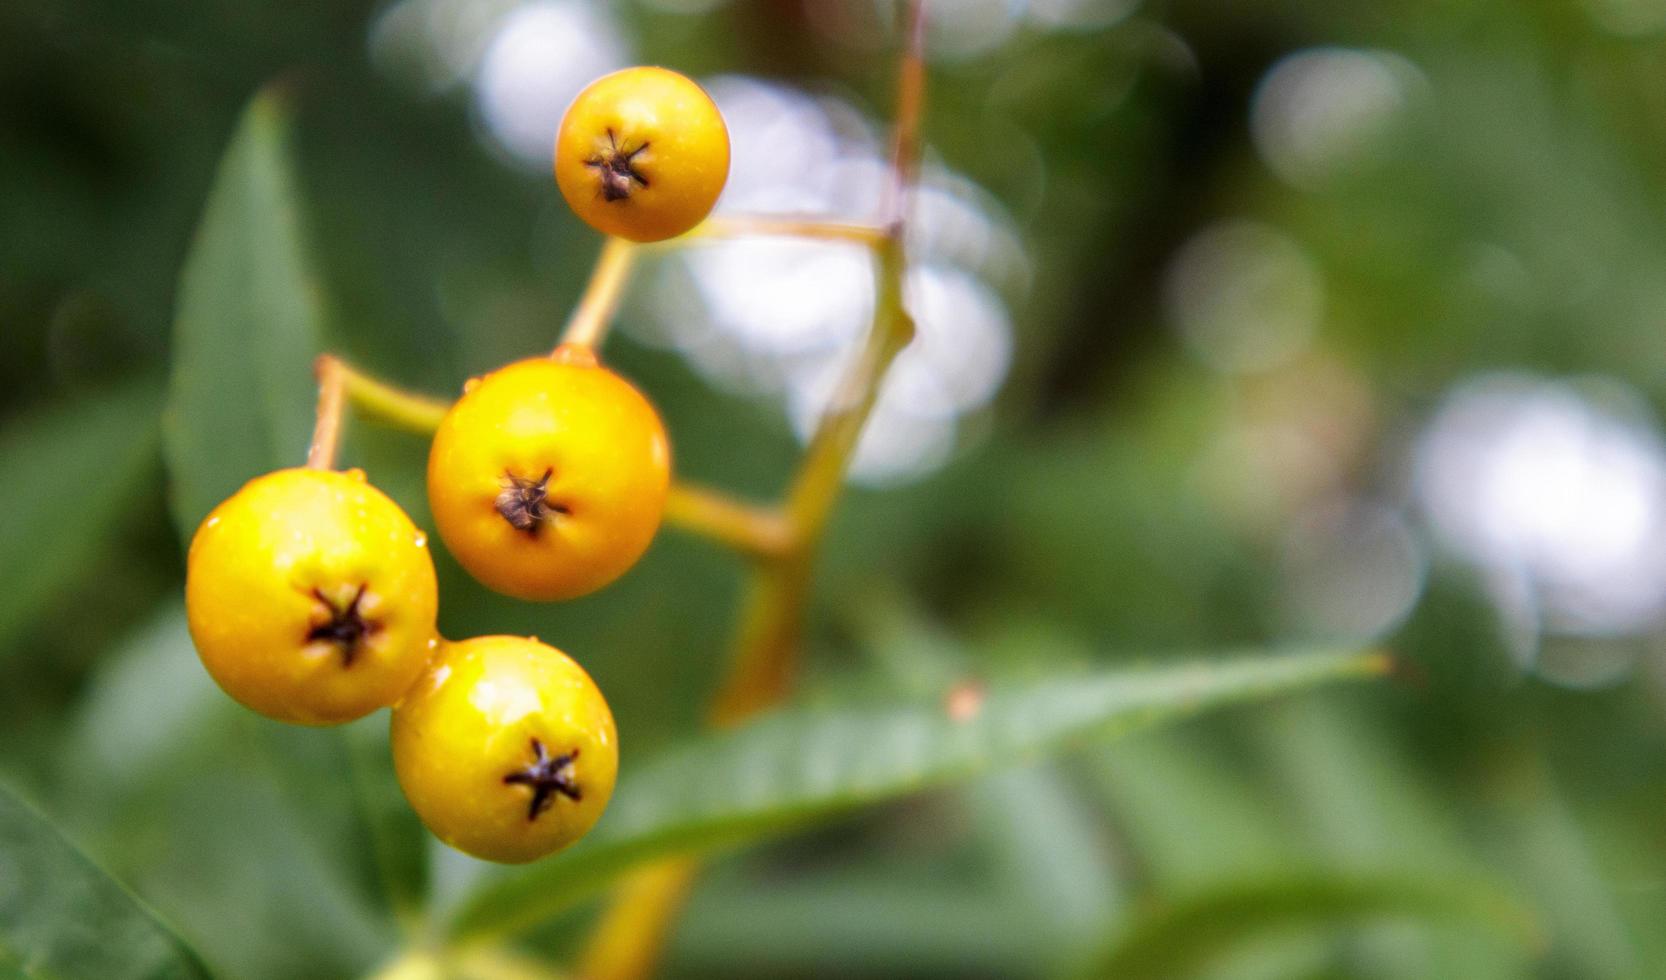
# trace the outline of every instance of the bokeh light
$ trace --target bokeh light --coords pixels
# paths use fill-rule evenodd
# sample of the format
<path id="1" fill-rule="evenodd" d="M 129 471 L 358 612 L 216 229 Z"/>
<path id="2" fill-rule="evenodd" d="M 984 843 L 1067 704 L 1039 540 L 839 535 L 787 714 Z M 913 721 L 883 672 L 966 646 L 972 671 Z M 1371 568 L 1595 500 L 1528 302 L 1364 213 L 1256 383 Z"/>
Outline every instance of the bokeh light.
<path id="1" fill-rule="evenodd" d="M 1450 394 L 1416 443 L 1416 495 L 1443 541 L 1462 557 L 1480 566 L 1495 598 L 1525 632 L 1602 635 L 1634 633 L 1654 627 L 1666 609 L 1666 450 L 1653 419 L 1630 391 L 1611 382 L 1576 383 L 1505 374 L 1484 376 L 1464 383 Z M 1531 657 L 1530 641 L 1520 651 Z"/>
<path id="2" fill-rule="evenodd" d="M 1286 532 L 1282 556 L 1287 612 L 1300 634 L 1342 641 L 1370 641 L 1386 635 L 1409 615 L 1423 589 L 1426 565 L 1423 547 L 1402 513 L 1383 502 L 1365 499 L 1340 498 L 1321 502 L 1296 515 Z"/>
<path id="3" fill-rule="evenodd" d="M 462 83 L 472 75 L 503 17 L 519 5 L 520 0 L 398 0 L 381 11 L 371 26 L 369 42 L 372 61 L 387 73 L 437 93 Z"/>
<path id="4" fill-rule="evenodd" d="M 578 91 L 592 79 L 629 64 L 629 48 L 607 8 L 585 0 L 483 0 L 401 0 L 380 13 L 370 32 L 371 57 L 385 71 L 438 93 L 469 82 L 475 118 L 486 143 L 513 163 L 539 172 L 552 167 L 555 135 L 566 108 Z"/>
<path id="5" fill-rule="evenodd" d="M 510 157 L 534 170 L 547 170 L 552 166 L 555 138 L 562 116 L 575 95 L 595 77 L 628 65 L 628 50 L 610 19 L 592 5 L 574 0 L 535 0 L 516 9 L 504 18 L 483 54 L 474 83 L 475 106 L 486 132 Z"/>
<path id="6" fill-rule="evenodd" d="M 1017 29 L 1026 0 L 934 0 L 927 8 L 927 50 L 930 57 L 940 60 L 968 59 L 989 53 L 1007 41 Z"/>
<path id="7" fill-rule="evenodd" d="M 1416 67 L 1402 57 L 1388 52 L 1337 48 L 1314 48 L 1290 54 L 1274 65 L 1260 82 L 1252 102 L 1251 131 L 1256 148 L 1271 171 L 1292 185 L 1306 190 L 1318 187 L 1383 146 L 1422 78 Z"/>
<path id="8" fill-rule="evenodd" d="M 1119 22 L 1131 15 L 1140 5 L 1140 0 L 1028 0 L 1025 10 L 1027 20 L 1038 27 L 1082 31 L 1103 29 Z"/>
<path id="9" fill-rule="evenodd" d="M 873 313 L 873 265 L 864 248 L 850 243 L 757 238 L 692 243 L 663 268 L 649 303 L 654 315 L 633 327 L 639 339 L 678 349 L 709 379 L 726 389 L 779 399 L 796 433 L 807 441 L 856 351 Z M 1013 346 L 1011 317 L 999 288 L 1027 282 L 1028 270 L 1022 246 L 1007 217 L 978 186 L 961 176 L 930 166 L 915 204 L 911 252 L 916 261 L 907 284 L 908 300 L 917 321 L 917 338 L 898 358 L 859 445 L 851 474 L 867 483 L 895 482 L 927 474 L 948 459 L 956 442 L 957 419 L 988 404 L 1006 373 Z M 752 78 L 725 75 L 706 84 L 729 124 L 736 161 L 717 213 L 817 215 L 843 220 L 874 221 L 888 175 L 877 127 L 848 103 Z"/>

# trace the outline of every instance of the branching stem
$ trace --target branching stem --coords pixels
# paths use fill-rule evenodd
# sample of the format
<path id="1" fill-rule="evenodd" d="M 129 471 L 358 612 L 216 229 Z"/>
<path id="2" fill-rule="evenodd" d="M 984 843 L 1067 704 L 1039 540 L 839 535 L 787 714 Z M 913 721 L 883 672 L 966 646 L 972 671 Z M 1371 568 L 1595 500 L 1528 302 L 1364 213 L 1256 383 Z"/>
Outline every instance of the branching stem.
<path id="1" fill-rule="evenodd" d="M 710 720 L 721 727 L 736 724 L 778 703 L 790 693 L 800 648 L 815 554 L 840 493 L 856 447 L 893 360 L 912 338 L 915 326 L 904 305 L 906 215 L 919 167 L 924 96 L 924 0 L 907 3 L 907 44 L 901 60 L 892 165 L 882 230 L 856 232 L 861 226 L 783 219 L 745 219 L 715 224 L 706 234 L 791 233 L 812 238 L 853 238 L 868 244 L 875 254 L 876 296 L 874 320 L 861 348 L 827 407 L 786 495 L 782 511 L 785 549 L 766 552 L 751 574 L 731 668 L 713 703 Z M 641 980 L 651 975 L 698 869 L 694 857 L 680 857 L 645 866 L 626 878 L 600 921 L 581 960 L 583 980 Z M 694 498 L 684 498 L 680 518 L 700 513 L 699 526 L 729 530 L 751 529 L 749 521 L 704 520 L 719 511 L 688 506 Z"/>
<path id="2" fill-rule="evenodd" d="M 319 396 L 315 428 L 307 459 L 307 467 L 329 469 L 334 467 L 347 403 L 351 402 L 369 415 L 401 428 L 420 433 L 433 433 L 451 405 L 447 401 L 412 393 L 378 380 L 355 369 L 334 355 L 324 354 L 315 359 L 314 370 L 319 382 Z"/>
<path id="3" fill-rule="evenodd" d="M 859 440 L 893 361 L 913 338 L 914 324 L 905 306 L 907 214 L 919 170 L 925 79 L 923 49 L 925 0 L 907 0 L 907 43 L 900 62 L 892 165 L 879 226 L 782 216 L 713 217 L 679 242 L 767 234 L 865 245 L 874 257 L 876 297 L 873 323 L 819 422 L 780 507 L 751 506 L 704 487 L 674 484 L 666 503 L 665 523 L 711 538 L 753 559 L 730 670 L 714 698 L 709 719 L 716 726 L 737 725 L 789 695 L 797 667 L 816 551 L 839 498 Z M 651 974 L 698 871 L 698 859 L 684 856 L 643 865 L 624 878 L 593 931 L 577 967 L 582 980 L 640 980 Z M 395 424 L 426 433 L 436 430 L 449 405 L 380 383 L 327 354 L 316 361 L 320 390 L 317 425 L 307 465 L 333 467 L 346 400 Z M 594 351 L 605 339 L 640 249 L 622 239 L 608 238 L 558 346 Z M 409 957 L 395 963 L 385 976 L 419 975 L 435 965 L 431 959 Z M 494 954 L 496 947 L 471 947 L 449 950 L 450 955 Z"/>

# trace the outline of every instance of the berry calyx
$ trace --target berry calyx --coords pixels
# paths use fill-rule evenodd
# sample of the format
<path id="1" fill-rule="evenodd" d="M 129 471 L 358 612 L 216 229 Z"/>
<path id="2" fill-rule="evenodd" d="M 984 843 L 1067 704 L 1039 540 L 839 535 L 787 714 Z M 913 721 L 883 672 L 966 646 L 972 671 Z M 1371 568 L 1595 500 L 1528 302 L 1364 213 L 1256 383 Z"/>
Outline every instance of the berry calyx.
<path id="1" fill-rule="evenodd" d="M 495 506 L 499 514 L 513 527 L 534 536 L 548 519 L 571 515 L 571 508 L 553 501 L 548 497 L 548 485 L 554 469 L 546 469 L 542 475 L 535 479 L 506 472 L 504 476 L 504 488 L 496 499 Z"/>
<path id="2" fill-rule="evenodd" d="M 206 669 L 229 695 L 252 709 L 279 720 L 308 724 L 347 722 L 396 701 L 420 673 L 436 642 L 437 586 L 426 537 L 395 503 L 366 482 L 362 473 L 289 468 L 254 479 L 212 511 L 195 534 L 187 558 L 186 607 L 190 632 Z"/>
<path id="3" fill-rule="evenodd" d="M 528 805 L 527 820 L 534 820 L 554 802 L 557 793 L 575 802 L 582 802 L 582 792 L 575 780 L 573 772 L 580 750 L 575 748 L 571 753 L 550 757 L 540 739 L 532 738 L 531 747 L 535 758 L 533 764 L 502 777 L 507 785 L 524 785 L 532 788 L 532 796 Z"/>
<path id="4" fill-rule="evenodd" d="M 607 132 L 609 147 L 606 153 L 596 155 L 585 161 L 586 166 L 598 170 L 602 196 L 609 201 L 619 201 L 628 198 L 636 185 L 645 188 L 650 186 L 647 177 L 635 169 L 631 162 L 649 148 L 649 143 L 644 142 L 632 149 L 627 150 L 619 146 L 614 133 L 610 128 Z"/>
<path id="5" fill-rule="evenodd" d="M 381 625 L 375 621 L 364 618 L 359 611 L 367 586 L 362 582 L 345 608 L 339 608 L 317 588 L 312 589 L 312 594 L 327 611 L 327 620 L 309 630 L 307 637 L 309 642 L 322 640 L 337 645 L 341 652 L 343 666 L 350 667 L 364 639 Z"/>
<path id="6" fill-rule="evenodd" d="M 473 383 L 440 423 L 430 450 L 427 478 L 430 505 L 441 539 L 466 570 L 491 589 L 519 598 L 545 601 L 577 597 L 607 585 L 633 566 L 651 543 L 661 519 L 670 476 L 670 452 L 664 428 L 654 407 L 631 385 L 584 350 L 564 348 L 556 356 L 515 362 Z"/>
<path id="7" fill-rule="evenodd" d="M 585 88 L 573 101 L 562 120 L 555 147 L 555 177 L 565 199 L 581 219 L 603 233 L 638 242 L 654 242 L 682 234 L 706 218 L 723 190 L 731 163 L 727 128 L 714 102 L 695 82 L 676 72 L 656 67 L 635 67 L 606 75 Z"/>
<path id="8" fill-rule="evenodd" d="M 512 864 L 529 861 L 569 846 L 598 821 L 612 794 L 618 767 L 617 731 L 607 702 L 585 671 L 567 655 L 532 638 L 489 636 L 442 644 L 428 669 L 393 712 L 391 733 L 395 771 L 405 795 L 426 826 L 444 842 L 476 857 Z"/>

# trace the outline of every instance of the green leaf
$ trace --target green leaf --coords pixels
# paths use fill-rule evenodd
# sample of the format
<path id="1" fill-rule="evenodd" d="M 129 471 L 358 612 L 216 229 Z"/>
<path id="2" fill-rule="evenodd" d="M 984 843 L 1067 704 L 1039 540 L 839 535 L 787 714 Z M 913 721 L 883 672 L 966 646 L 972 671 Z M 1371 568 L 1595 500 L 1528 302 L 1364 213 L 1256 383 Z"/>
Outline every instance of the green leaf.
<path id="1" fill-rule="evenodd" d="M 669 958 L 677 975 L 720 976 L 732 974 L 736 963 L 744 963 L 751 976 L 915 976 L 1034 977 L 1055 953 L 1051 937 L 1014 918 L 1014 901 L 999 889 L 931 873 L 911 872 L 877 864 L 863 868 L 827 870 L 803 876 L 782 874 L 779 868 L 741 870 L 724 864 L 704 875 L 678 925 Z"/>
<path id="2" fill-rule="evenodd" d="M 405 799 L 388 759 L 392 758 L 388 720 L 377 713 L 340 728 L 348 763 L 348 774 L 358 812 L 369 840 L 380 887 L 395 916 L 407 922 L 416 922 L 427 893 L 429 837 Z"/>
<path id="3" fill-rule="evenodd" d="M 5 652 L 47 599 L 73 581 L 97 555 L 101 544 L 146 475 L 156 456 L 160 401 L 157 383 L 145 380 L 83 398 L 47 414 L 15 422 L 0 434 L 0 501 L 7 533 L 0 535 L 0 653 Z"/>
<path id="4" fill-rule="evenodd" d="M 63 737 L 54 807 L 64 827 L 97 853 L 108 869 L 138 890 L 221 972 L 242 977 L 356 976 L 384 955 L 396 936 L 378 887 L 375 841 L 357 805 L 350 742 L 356 728 L 386 729 L 385 715 L 329 730 L 291 726 L 264 719 L 236 704 L 212 682 L 192 648 L 183 608 L 176 600 L 102 658 Z"/>
<path id="5" fill-rule="evenodd" d="M 280 97 L 269 90 L 252 101 L 222 162 L 183 272 L 174 333 L 174 366 L 165 418 L 165 450 L 172 480 L 172 509 L 182 538 L 187 542 L 205 513 L 255 475 L 303 462 L 312 423 L 314 391 L 310 363 L 322 343 L 319 290 L 308 268 L 298 217 L 299 203 L 287 154 L 288 112 Z"/>
<path id="6" fill-rule="evenodd" d="M 1303 858 L 1305 841 L 1289 824 L 1287 813 L 1277 805 L 1276 791 L 1258 784 L 1255 772 L 1246 770 L 1242 758 L 1230 758 L 1192 731 L 1170 731 L 1128 740 L 1094 754 L 1087 769 L 1100 785 L 1120 841 L 1139 858 L 1140 872 L 1150 887 L 1163 891 L 1194 889 L 1226 877 L 1247 877 L 1273 872 Z"/>
<path id="7" fill-rule="evenodd" d="M 14 962 L 24 976 L 148 980 L 209 976 L 199 958 L 134 896 L 98 868 L 52 828 L 45 818 L 0 786 L 0 962 Z"/>
<path id="8" fill-rule="evenodd" d="M 1417 874 L 1437 879 L 1483 879 L 1491 874 L 1467 845 L 1456 809 L 1434 792 L 1426 774 L 1411 765 L 1380 703 L 1372 704 L 1360 698 L 1295 698 L 1243 722 L 1234 761 L 1242 768 L 1246 752 L 1267 762 L 1249 769 L 1265 771 L 1264 783 L 1274 787 L 1279 805 L 1274 819 L 1287 828 L 1293 824 L 1306 831 L 1299 841 L 1306 859 L 1349 868 L 1392 868 L 1397 874 Z M 1349 948 L 1354 956 L 1383 966 L 1382 976 L 1460 976 L 1468 980 L 1503 980 L 1532 974 L 1529 953 L 1502 951 L 1490 936 L 1470 932 L 1414 930 L 1392 922 L 1383 927 L 1356 930 Z M 1556 926 L 1541 902 L 1547 932 Z M 1511 869 L 1512 884 L 1524 880 Z M 1564 952 L 1570 944 L 1556 942 Z"/>
<path id="9" fill-rule="evenodd" d="M 455 914 L 453 932 L 466 936 L 509 932 L 532 925 L 636 863 L 664 855 L 735 842 L 1073 747 L 1090 739 L 1111 738 L 1229 703 L 1253 700 L 1332 681 L 1382 674 L 1387 664 L 1382 655 L 1324 652 L 1238 658 L 1176 666 L 1063 673 L 987 685 L 980 707 L 969 717 L 951 718 L 941 699 L 890 704 L 814 704 L 774 713 L 745 728 L 695 739 L 644 763 L 627 765 L 608 814 L 595 831 L 566 855 L 515 874 L 489 879 Z"/>
<path id="10" fill-rule="evenodd" d="M 183 764 L 184 754 L 197 749 L 206 734 L 237 708 L 212 681 L 193 650 L 182 605 L 172 601 L 104 655 L 84 684 L 84 692 L 72 723 L 59 740 L 63 791 L 79 801 L 76 811 L 110 812 L 133 793 L 153 782 L 172 778 L 189 767 Z"/>
<path id="11" fill-rule="evenodd" d="M 1507 895 L 1490 886 L 1462 880 L 1433 881 L 1404 875 L 1315 873 L 1218 885 L 1188 898 L 1155 907 L 1134 922 L 1081 976 L 1088 977 L 1152 977 L 1179 978 L 1196 975 L 1224 956 L 1252 942 L 1301 928 L 1328 927 L 1386 918 L 1413 919 L 1434 926 L 1478 928 L 1517 944 L 1533 948 L 1541 943 L 1531 919 Z"/>

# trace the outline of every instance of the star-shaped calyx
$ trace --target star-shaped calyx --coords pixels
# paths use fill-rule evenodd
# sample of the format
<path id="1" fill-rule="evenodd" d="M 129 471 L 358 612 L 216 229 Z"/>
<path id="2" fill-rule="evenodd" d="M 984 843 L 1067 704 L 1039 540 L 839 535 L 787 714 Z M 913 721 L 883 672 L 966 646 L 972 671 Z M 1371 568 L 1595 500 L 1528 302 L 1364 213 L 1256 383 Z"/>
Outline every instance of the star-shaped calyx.
<path id="1" fill-rule="evenodd" d="M 629 198 L 635 186 L 646 188 L 650 185 L 647 177 L 636 169 L 633 162 L 635 158 L 649 147 L 649 142 L 644 142 L 633 149 L 626 151 L 620 145 L 612 128 L 607 130 L 609 149 L 586 160 L 585 165 L 599 172 L 601 194 L 607 201 L 621 201 Z"/>
<path id="2" fill-rule="evenodd" d="M 531 765 L 503 776 L 502 783 L 509 785 L 525 785 L 531 787 L 532 795 L 528 808 L 527 820 L 532 821 L 553 804 L 556 795 L 563 795 L 575 802 L 581 801 L 581 792 L 574 778 L 574 763 L 580 754 L 577 748 L 566 754 L 550 756 L 540 740 L 533 738 L 530 743 L 535 760 Z"/>
<path id="3" fill-rule="evenodd" d="M 495 509 L 511 526 L 530 535 L 536 536 L 540 527 L 553 515 L 566 515 L 571 513 L 566 506 L 550 501 L 548 497 L 548 484 L 553 474 L 553 469 L 547 469 L 537 478 L 528 478 L 506 471 L 503 481 L 503 488 L 495 501 Z"/>
<path id="4" fill-rule="evenodd" d="M 360 584 L 352 599 L 345 607 L 339 607 L 320 590 L 314 587 L 311 595 L 328 610 L 328 619 L 310 628 L 306 638 L 308 643 L 322 640 L 336 644 L 341 653 L 344 667 L 351 667 L 357 653 L 366 638 L 378 628 L 378 624 L 365 618 L 359 609 L 366 592 L 366 584 Z"/>

